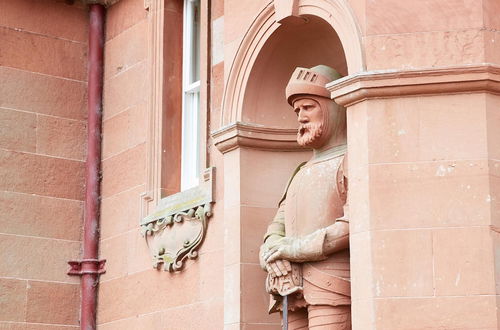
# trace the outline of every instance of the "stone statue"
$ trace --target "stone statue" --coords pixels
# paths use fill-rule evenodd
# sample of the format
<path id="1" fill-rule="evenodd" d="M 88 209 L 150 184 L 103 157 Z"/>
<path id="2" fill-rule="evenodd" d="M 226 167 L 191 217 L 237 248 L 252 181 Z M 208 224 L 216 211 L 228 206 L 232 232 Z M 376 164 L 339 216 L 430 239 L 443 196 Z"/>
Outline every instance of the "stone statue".
<path id="1" fill-rule="evenodd" d="M 309 161 L 300 165 L 290 179 L 284 195 L 279 203 L 279 208 L 275 217 L 268 227 L 260 253 L 261 266 L 268 272 L 266 288 L 271 295 L 270 312 L 282 311 L 286 308 L 288 329 L 351 329 L 350 300 L 349 229 L 347 196 L 346 119 L 346 110 L 331 100 L 325 84 L 341 77 L 334 69 L 320 64 L 310 69 L 296 68 L 286 88 L 286 97 L 297 116 L 299 124 L 297 139 L 299 144 L 313 149 L 313 156 Z"/>

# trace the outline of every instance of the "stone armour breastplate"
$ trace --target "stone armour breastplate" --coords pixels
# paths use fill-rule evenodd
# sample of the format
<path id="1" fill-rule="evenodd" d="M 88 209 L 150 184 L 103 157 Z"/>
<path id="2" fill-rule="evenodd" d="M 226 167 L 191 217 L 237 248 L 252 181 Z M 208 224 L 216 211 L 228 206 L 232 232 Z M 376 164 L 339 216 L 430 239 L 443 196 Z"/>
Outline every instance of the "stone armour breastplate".
<path id="1" fill-rule="evenodd" d="M 303 236 L 311 233 L 318 229 L 327 227 L 335 222 L 336 219 L 343 216 L 343 208 L 346 198 L 346 194 L 343 188 L 343 174 L 338 171 L 345 155 L 340 155 L 333 155 L 325 159 L 305 164 L 294 177 L 288 189 L 285 202 L 285 220 L 286 236 Z"/>
<path id="2" fill-rule="evenodd" d="M 300 237 L 311 233 L 319 229 L 327 227 L 335 223 L 337 219 L 344 215 L 344 206 L 346 202 L 347 194 L 342 167 L 345 152 L 337 153 L 323 159 L 305 164 L 294 177 L 287 191 L 285 202 L 285 228 L 286 236 Z M 326 260 L 310 263 L 315 268 L 325 273 L 346 279 L 350 279 L 349 249 L 330 255 Z"/>

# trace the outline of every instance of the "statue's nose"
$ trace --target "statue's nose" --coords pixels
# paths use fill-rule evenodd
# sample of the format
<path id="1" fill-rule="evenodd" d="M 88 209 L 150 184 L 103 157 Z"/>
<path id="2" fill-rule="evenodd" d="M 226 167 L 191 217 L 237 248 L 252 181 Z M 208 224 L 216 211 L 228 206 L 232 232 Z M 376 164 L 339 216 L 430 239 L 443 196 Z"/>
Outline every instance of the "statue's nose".
<path id="1" fill-rule="evenodd" d="M 302 123 L 307 123 L 309 120 L 307 116 L 301 111 L 300 110 L 298 117 L 298 122 L 304 124 Z"/>

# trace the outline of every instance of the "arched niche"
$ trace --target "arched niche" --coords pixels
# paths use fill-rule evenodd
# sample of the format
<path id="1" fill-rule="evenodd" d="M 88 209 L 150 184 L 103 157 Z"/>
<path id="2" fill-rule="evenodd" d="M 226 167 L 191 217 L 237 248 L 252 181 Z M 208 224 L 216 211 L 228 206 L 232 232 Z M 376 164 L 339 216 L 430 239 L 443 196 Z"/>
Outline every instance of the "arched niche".
<path id="1" fill-rule="evenodd" d="M 359 29 L 347 0 L 332 1 L 328 0 L 296 0 L 284 1 L 274 0 L 269 3 L 257 16 L 247 31 L 237 51 L 230 68 L 224 91 L 221 118 L 221 127 L 226 127 L 252 117 L 254 109 L 250 107 L 254 85 L 259 82 L 255 78 L 272 55 L 274 49 L 282 56 L 281 60 L 288 62 L 289 68 L 292 64 L 288 57 L 294 57 L 298 63 L 294 65 L 321 64 L 330 64 L 343 67 L 337 69 L 344 74 L 353 74 L 364 71 L 365 66 Z M 284 53 L 278 45 L 289 48 L 292 53 L 306 49 L 293 40 L 299 39 L 314 48 L 307 54 L 300 54 Z M 345 60 L 343 65 L 336 62 L 341 55 L 336 50 L 342 49 Z M 286 70 L 282 69 L 274 79 L 283 79 Z M 327 39 L 322 42 L 313 34 L 317 32 Z M 308 35 L 300 31 L 308 31 L 313 32 Z"/>
<path id="2" fill-rule="evenodd" d="M 278 128 L 288 128 L 292 129 L 297 127 L 296 118 L 285 98 L 285 87 L 292 73 L 296 67 L 310 67 L 321 64 L 333 67 L 343 75 L 347 75 L 347 63 L 341 41 L 331 25 L 320 17 L 309 15 L 304 15 L 297 19 L 283 22 L 268 39 L 260 51 L 250 73 L 245 90 L 242 107 L 242 122 L 255 124 L 260 126 Z"/>

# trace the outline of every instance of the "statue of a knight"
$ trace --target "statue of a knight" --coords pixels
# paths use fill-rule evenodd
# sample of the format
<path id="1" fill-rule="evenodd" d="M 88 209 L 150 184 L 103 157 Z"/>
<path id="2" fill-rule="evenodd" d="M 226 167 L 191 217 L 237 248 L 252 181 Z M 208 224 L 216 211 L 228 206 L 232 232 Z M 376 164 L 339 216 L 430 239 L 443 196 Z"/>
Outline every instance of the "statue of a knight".
<path id="1" fill-rule="evenodd" d="M 351 329 L 350 296 L 349 224 L 347 198 L 346 119 L 345 109 L 331 100 L 326 84 L 341 77 L 334 69 L 323 65 L 310 68 L 296 68 L 286 88 L 286 97 L 297 117 L 299 125 L 296 141 L 301 145 L 313 149 L 313 156 L 309 161 L 300 165 L 290 179 L 276 215 L 268 227 L 260 253 L 261 266 L 268 272 L 266 288 L 271 295 L 270 312 L 282 311 L 286 308 L 288 329 Z"/>

